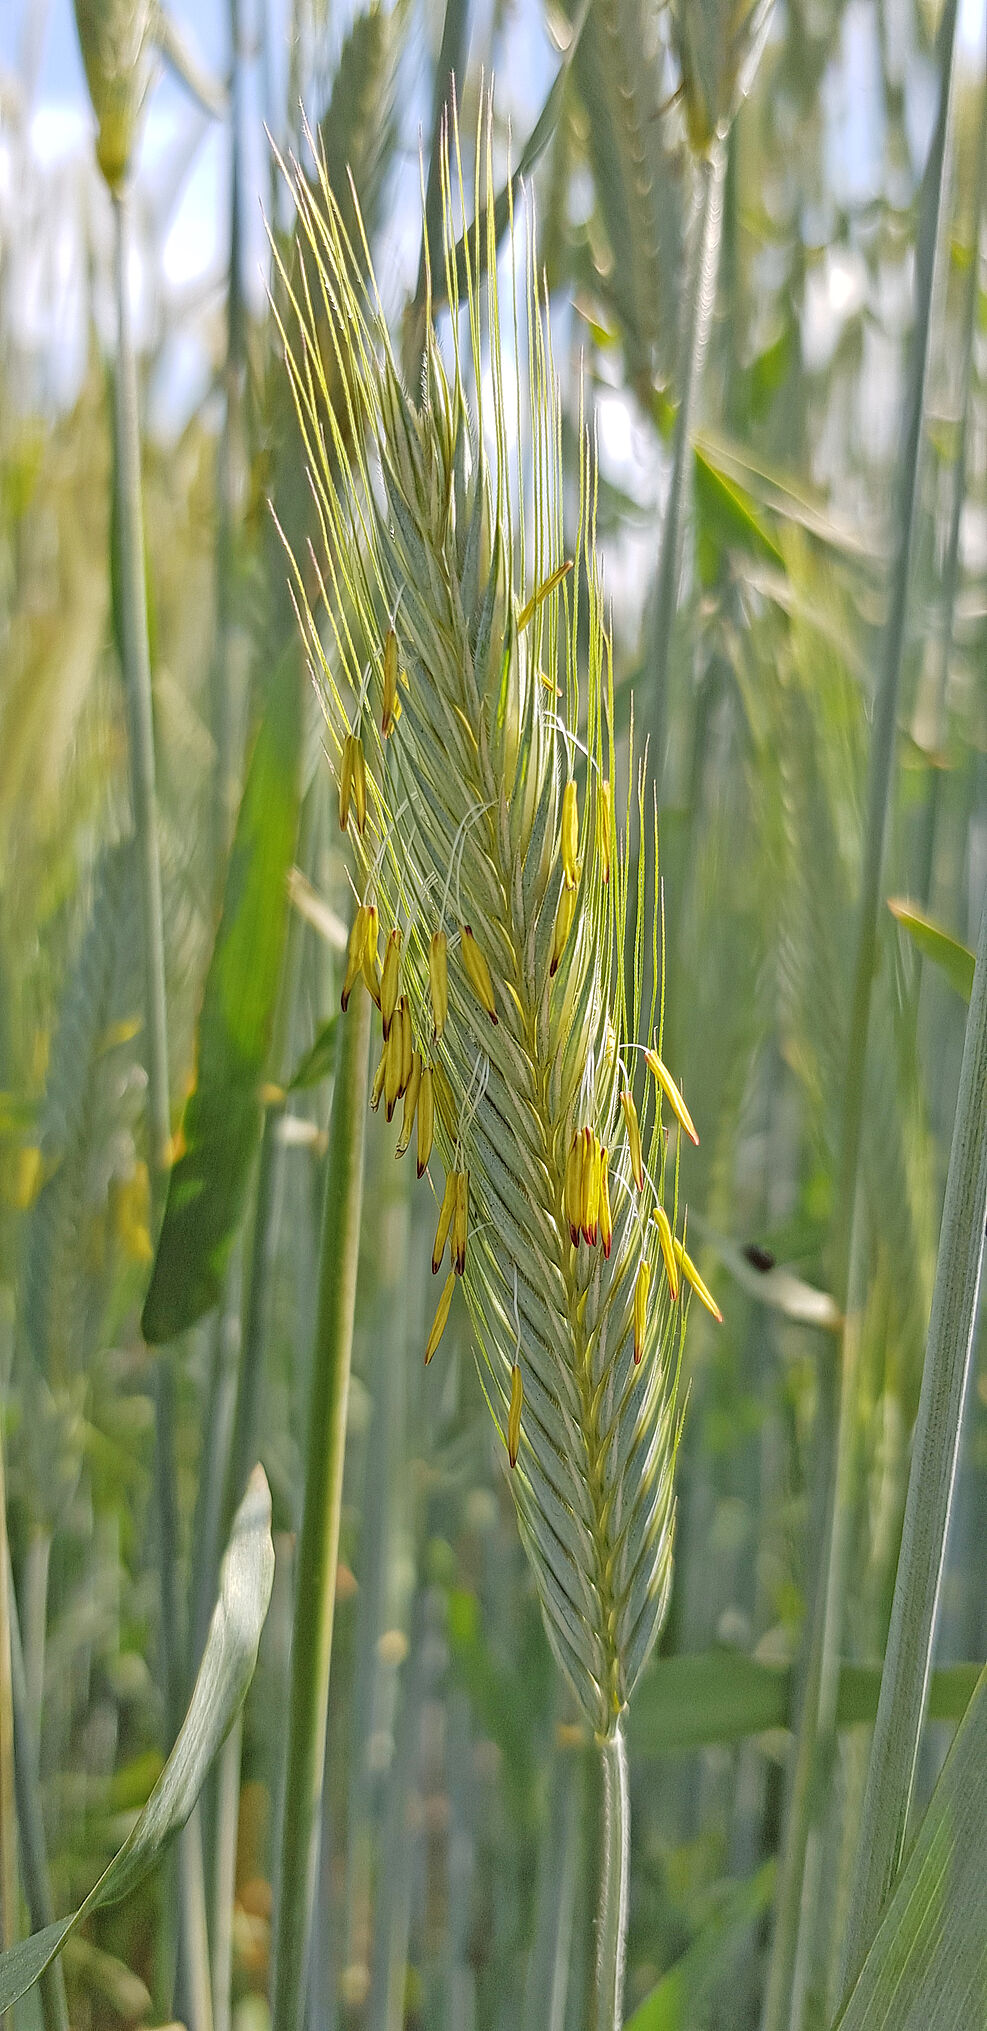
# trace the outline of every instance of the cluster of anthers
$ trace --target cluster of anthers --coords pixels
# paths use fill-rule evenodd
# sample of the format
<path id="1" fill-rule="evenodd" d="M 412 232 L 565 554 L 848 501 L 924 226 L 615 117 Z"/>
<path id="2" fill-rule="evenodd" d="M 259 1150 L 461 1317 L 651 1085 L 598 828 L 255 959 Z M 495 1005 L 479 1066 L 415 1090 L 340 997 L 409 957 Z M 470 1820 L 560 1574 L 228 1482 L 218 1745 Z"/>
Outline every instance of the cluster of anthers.
<path id="1" fill-rule="evenodd" d="M 444 301 L 465 307 L 449 319 L 450 373 L 437 340 L 429 286 L 420 400 L 412 402 L 398 370 L 358 216 L 355 249 L 325 175 L 290 174 L 300 222 L 298 272 L 280 271 L 294 319 L 286 347 L 323 543 L 294 568 L 295 595 L 334 755 L 342 827 L 353 837 L 361 878 L 341 1000 L 366 989 L 381 1012 L 381 1051 L 371 1099 L 392 1118 L 401 1102 L 398 1155 L 416 1138 L 419 1177 L 443 1165 L 432 1271 L 447 1271 L 424 1355 L 434 1357 L 459 1284 L 471 1313 L 482 1385 L 511 1462 L 511 1486 L 554 1649 L 596 1731 L 611 1734 L 662 1621 L 670 1582 L 684 1284 L 720 1316 L 686 1248 L 678 1196 L 680 1140 L 697 1135 L 682 1095 L 661 1059 L 664 995 L 660 885 L 647 877 L 658 847 L 641 771 L 628 755 L 626 809 L 618 830 L 612 661 L 595 539 L 596 464 L 587 431 L 579 431 L 577 541 L 567 556 L 563 535 L 562 423 L 545 297 L 529 236 L 526 264 L 514 258 L 514 361 L 528 360 L 527 420 L 508 406 L 500 332 L 490 120 L 478 139 L 474 215 L 487 223 L 459 237 L 465 206 L 457 131 L 443 155 Z M 670 1142 L 663 1107 L 681 1132 Z"/>

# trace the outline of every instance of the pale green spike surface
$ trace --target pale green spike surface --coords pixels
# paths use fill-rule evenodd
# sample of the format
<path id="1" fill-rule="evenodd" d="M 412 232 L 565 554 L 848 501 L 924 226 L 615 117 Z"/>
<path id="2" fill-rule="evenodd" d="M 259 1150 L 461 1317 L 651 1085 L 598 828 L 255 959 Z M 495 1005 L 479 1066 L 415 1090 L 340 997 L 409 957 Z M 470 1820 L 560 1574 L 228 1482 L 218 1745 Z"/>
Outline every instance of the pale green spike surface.
<path id="1" fill-rule="evenodd" d="M 296 601 L 337 758 L 348 731 L 359 732 L 367 755 L 368 817 L 361 852 L 365 900 L 377 904 L 382 934 L 402 926 L 402 976 L 419 1052 L 435 1066 L 437 1148 L 445 1167 L 469 1171 L 470 1212 L 464 1288 L 479 1348 L 481 1385 L 505 1444 L 513 1362 L 520 1360 L 523 1386 L 520 1451 L 510 1482 L 553 1646 L 588 1721 L 601 1737 L 610 1737 L 663 1620 L 670 1584 L 683 1306 L 670 1303 L 652 1210 L 663 1185 L 665 1140 L 657 1091 L 631 1047 L 653 1031 L 657 1008 L 642 1005 L 646 947 L 659 936 L 630 880 L 632 822 L 649 841 L 643 785 L 629 799 L 623 840 L 599 793 L 614 774 L 610 653 L 595 542 L 595 464 L 582 431 L 576 569 L 546 592 L 520 626 L 526 604 L 564 563 L 560 415 L 548 319 L 529 232 L 522 252 L 512 220 L 509 313 L 499 301 L 494 237 L 470 230 L 463 323 L 452 325 L 446 361 L 429 312 L 419 402 L 402 387 L 365 243 L 354 251 L 325 176 L 314 183 L 291 167 L 302 257 L 288 291 L 285 343 L 322 540 L 292 566 Z M 609 1152 L 613 1251 L 571 1240 L 563 1193 L 573 1135 L 589 1126 Z M 562 788 L 573 771 L 580 787 L 579 873 L 574 921 L 554 977 L 550 967 L 563 874 L 559 846 Z M 456 246 L 465 206 L 459 137 L 454 128 L 443 174 L 448 299 L 459 301 Z M 449 1017 L 440 1041 L 434 1040 L 427 968 L 430 937 L 441 925 L 448 937 Z M 643 1194 L 634 1190 L 619 1103 L 624 1082 L 634 1087 L 649 1170 Z M 384 641 L 390 626 L 398 637 L 400 714 L 386 739 L 381 734 Z M 462 962 L 462 927 L 469 926 L 494 981 L 497 1023 L 484 1010 Z M 651 1263 L 651 1296 L 642 1362 L 633 1365 L 633 1291 L 642 1255 Z M 475 188 L 493 219 L 489 123 L 481 128 Z M 513 359 L 528 360 L 526 399 L 513 395 Z"/>

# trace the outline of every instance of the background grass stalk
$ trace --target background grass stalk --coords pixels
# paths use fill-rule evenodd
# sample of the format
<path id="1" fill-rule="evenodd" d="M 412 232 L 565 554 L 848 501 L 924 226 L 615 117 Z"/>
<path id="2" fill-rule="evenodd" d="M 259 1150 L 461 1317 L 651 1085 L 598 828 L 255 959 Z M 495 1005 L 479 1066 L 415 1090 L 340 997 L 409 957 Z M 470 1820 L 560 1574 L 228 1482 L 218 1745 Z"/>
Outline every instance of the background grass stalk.
<path id="1" fill-rule="evenodd" d="M 762 2031 L 779 2031 L 800 2021 L 799 1968 L 806 1968 L 805 1931 L 815 1923 L 814 1896 L 805 1894 L 806 1851 L 820 1793 L 818 1779 L 834 1740 L 843 1611 L 847 1593 L 860 1328 L 867 1269 L 860 1187 L 860 1161 L 872 996 L 877 957 L 878 925 L 917 509 L 931 327 L 946 190 L 957 0 L 947 0 L 941 39 L 942 84 L 920 223 L 916 273 L 916 312 L 895 520 L 896 542 L 874 710 L 852 1001 L 846 1053 L 845 1101 L 837 1203 L 834 1290 L 845 1316 L 837 1354 L 838 1407 L 833 1442 L 826 1549 L 813 1611 L 813 1627 L 800 1720 Z"/>
<path id="2" fill-rule="evenodd" d="M 874 1931 L 880 1911 L 901 1862 L 927 1696 L 938 1606 L 977 1314 L 987 1216 L 987 902 L 985 898 L 957 1101 L 932 1309 L 887 1648 L 859 1836 L 854 1885 L 844 1946 L 842 1992 L 846 1991 Z"/>
<path id="3" fill-rule="evenodd" d="M 726 146 L 718 142 L 701 162 L 693 266 L 675 383 L 680 391 L 673 438 L 672 470 L 663 524 L 656 597 L 649 652 L 651 756 L 657 782 L 661 787 L 666 731 L 669 722 L 668 699 L 670 647 L 677 606 L 685 517 L 688 500 L 688 474 L 698 398 L 713 319 L 722 222 Z"/>
<path id="4" fill-rule="evenodd" d="M 272 1994 L 272 2031 L 298 2031 L 303 2022 L 317 1831 L 323 1774 L 347 1412 L 360 1230 L 370 1017 L 370 998 L 361 990 L 342 1025 L 329 1135 L 315 1342 L 307 1423 L 307 1450 L 291 1663 L 281 1862 L 278 1886 Z"/>
<path id="5" fill-rule="evenodd" d="M 595 2031 L 618 2031 L 623 2021 L 623 1995 L 629 1883 L 629 1849 L 630 1831 L 628 1774 L 626 1745 L 622 1728 L 618 1725 L 613 1735 L 601 1745 L 603 1800 L 596 1971 L 596 2010 Z"/>
<path id="6" fill-rule="evenodd" d="M 170 1117 L 166 978 L 150 656 L 147 616 L 138 391 L 128 280 L 130 241 L 130 197 L 126 185 L 113 192 L 115 298 L 117 342 L 114 381 L 114 501 L 117 553 L 120 642 L 128 715 L 131 779 L 140 889 L 144 983 L 144 1052 L 147 1077 L 147 1110 L 153 1230 L 157 1229 L 164 1199 L 170 1151 Z M 161 1564 L 162 1644 L 168 1693 L 168 1735 L 173 1740 L 181 1723 L 184 1700 L 183 1650 L 178 1615 L 176 1534 L 174 1516 L 174 1386 L 169 1358 L 163 1355 L 155 1364 L 155 1467 Z M 191 1969 L 191 1936 L 205 1943 L 201 1858 L 195 1854 L 199 1826 L 194 1818 L 181 1836 L 178 1863 L 184 1921 L 181 1930 L 182 1979 L 188 2008 L 208 1997 L 207 1968 Z M 211 2010 L 195 2007 L 191 2017 L 193 2026 L 209 2031 Z"/>

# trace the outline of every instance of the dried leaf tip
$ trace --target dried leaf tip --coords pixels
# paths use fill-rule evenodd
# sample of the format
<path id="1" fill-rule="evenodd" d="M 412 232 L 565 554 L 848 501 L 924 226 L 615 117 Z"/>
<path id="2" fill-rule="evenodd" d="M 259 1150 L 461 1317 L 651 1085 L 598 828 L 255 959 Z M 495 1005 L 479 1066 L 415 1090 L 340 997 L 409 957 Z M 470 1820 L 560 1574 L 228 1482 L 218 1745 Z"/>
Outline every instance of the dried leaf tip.
<path id="1" fill-rule="evenodd" d="M 432 1326 L 425 1349 L 425 1366 L 429 1364 L 439 1344 L 446 1326 L 456 1281 L 455 1272 L 450 1271 L 439 1300 Z"/>
<path id="2" fill-rule="evenodd" d="M 461 947 L 464 964 L 476 997 L 494 1024 L 498 1021 L 494 999 L 493 984 L 488 962 L 477 944 L 470 926 L 466 925 L 461 928 Z"/>
<path id="3" fill-rule="evenodd" d="M 511 1371 L 511 1393 L 508 1420 L 507 1441 L 508 1456 L 511 1469 L 515 1468 L 518 1459 L 521 1430 L 521 1419 L 523 1404 L 523 1386 L 520 1365 L 516 1360 Z"/>
<path id="4" fill-rule="evenodd" d="M 678 1265 L 700 1301 L 718 1323 L 722 1323 L 722 1314 L 713 1296 L 681 1242 L 677 1238 L 673 1238 L 673 1248 Z"/>
<path id="5" fill-rule="evenodd" d="M 693 1142 L 698 1146 L 699 1137 L 681 1092 L 657 1053 L 650 1049 L 645 1051 L 645 1062 L 657 1081 L 679 1123 Z"/>

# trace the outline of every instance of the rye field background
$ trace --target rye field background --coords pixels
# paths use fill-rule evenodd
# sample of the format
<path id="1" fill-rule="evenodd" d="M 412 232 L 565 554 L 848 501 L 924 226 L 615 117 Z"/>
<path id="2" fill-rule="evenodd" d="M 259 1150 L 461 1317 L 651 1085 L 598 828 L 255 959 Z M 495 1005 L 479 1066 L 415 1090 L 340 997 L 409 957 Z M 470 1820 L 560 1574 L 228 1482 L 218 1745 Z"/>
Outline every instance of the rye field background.
<path id="1" fill-rule="evenodd" d="M 0 2006 L 13 2031 L 184 2024 L 192 2031 L 877 2031 L 975 2031 L 987 2023 L 987 1388 L 978 1307 L 987 1205 L 987 24 L 972 0 L 802 0 L 352 5 L 236 0 L 164 14 L 146 0 L 15 1 L 0 28 Z"/>

